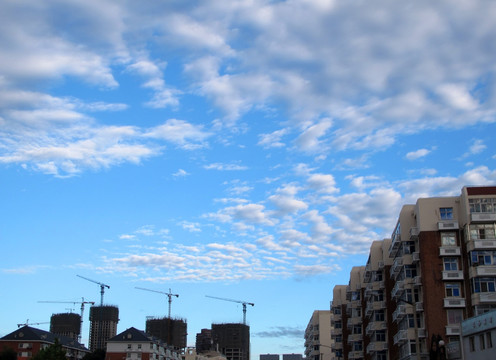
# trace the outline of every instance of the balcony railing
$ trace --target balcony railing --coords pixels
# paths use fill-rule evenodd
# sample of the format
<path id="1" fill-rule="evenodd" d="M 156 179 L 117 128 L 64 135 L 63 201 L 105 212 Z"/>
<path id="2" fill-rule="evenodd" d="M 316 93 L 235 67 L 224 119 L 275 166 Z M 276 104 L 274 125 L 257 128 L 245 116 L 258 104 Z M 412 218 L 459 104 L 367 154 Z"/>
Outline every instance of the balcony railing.
<path id="1" fill-rule="evenodd" d="M 441 247 L 440 250 L 440 256 L 460 256 L 461 254 L 460 247 Z"/>
<path id="2" fill-rule="evenodd" d="M 442 274 L 442 279 L 445 280 L 462 280 L 464 279 L 463 274 L 463 272 L 459 270 L 454 270 L 450 271 L 443 271 Z"/>
<path id="3" fill-rule="evenodd" d="M 495 222 L 496 220 L 496 213 L 471 213 L 471 222 Z"/>
<path id="4" fill-rule="evenodd" d="M 457 230 L 459 227 L 458 221 L 452 220 L 454 221 L 444 221 L 438 222 L 438 230 Z"/>
<path id="5" fill-rule="evenodd" d="M 449 297 L 448 298 L 444 298 L 444 307 L 455 308 L 463 308 L 467 305 L 466 304 L 465 298 Z"/>

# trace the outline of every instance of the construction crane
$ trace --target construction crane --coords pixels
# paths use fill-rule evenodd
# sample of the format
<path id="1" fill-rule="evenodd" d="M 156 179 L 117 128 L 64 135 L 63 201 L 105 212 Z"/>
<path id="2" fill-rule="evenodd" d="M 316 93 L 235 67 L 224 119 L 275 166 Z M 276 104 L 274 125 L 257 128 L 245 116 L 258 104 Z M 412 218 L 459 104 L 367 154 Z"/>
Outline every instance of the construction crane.
<path id="1" fill-rule="evenodd" d="M 225 298 L 216 297 L 207 295 L 205 296 L 207 297 L 220 300 L 229 301 L 233 302 L 240 303 L 243 305 L 243 324 L 246 325 L 246 317 L 247 305 L 255 306 L 254 305 L 254 303 L 246 302 L 247 301 L 236 300 Z"/>
<path id="2" fill-rule="evenodd" d="M 90 279 L 79 275 L 76 275 L 81 278 L 97 284 L 100 285 L 101 291 L 100 290 L 101 296 L 101 306 L 103 306 L 103 301 L 105 289 L 105 287 L 108 288 L 110 288 L 110 286 L 106 284 Z"/>
<path id="3" fill-rule="evenodd" d="M 139 287 L 134 287 L 137 289 L 153 292 L 167 295 L 168 297 L 168 317 L 170 320 L 171 316 L 171 308 L 172 298 L 173 296 L 178 297 L 180 296 L 177 294 L 172 294 L 171 291 L 170 287 L 168 293 L 160 291 L 153 290 Z"/>
<path id="4" fill-rule="evenodd" d="M 20 328 L 21 326 L 38 325 L 43 324 L 47 324 L 50 322 L 43 322 L 33 323 L 29 323 L 29 319 L 27 319 L 25 323 L 17 324 L 18 328 Z"/>
<path id="5" fill-rule="evenodd" d="M 81 342 L 81 333 L 83 328 L 84 310 L 85 304 L 90 304 L 94 306 L 95 302 L 89 301 L 85 301 L 84 297 L 82 297 L 82 301 L 37 301 L 40 303 L 66 303 L 77 304 L 81 304 L 81 319 L 80 332 L 78 338 L 79 342 Z"/>

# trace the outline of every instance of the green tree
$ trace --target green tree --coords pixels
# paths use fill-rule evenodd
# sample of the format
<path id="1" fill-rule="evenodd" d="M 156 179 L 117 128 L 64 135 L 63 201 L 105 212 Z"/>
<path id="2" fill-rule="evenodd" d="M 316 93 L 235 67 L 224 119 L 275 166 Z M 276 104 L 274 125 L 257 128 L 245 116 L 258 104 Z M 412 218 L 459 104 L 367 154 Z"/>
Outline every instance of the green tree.
<path id="1" fill-rule="evenodd" d="M 58 339 L 55 339 L 55 343 L 39 351 L 33 358 L 33 360 L 67 360 L 66 355 L 66 351 L 61 347 L 63 346 L 59 343 Z"/>
<path id="2" fill-rule="evenodd" d="M 98 349 L 94 351 L 85 355 L 82 360 L 105 360 L 106 355 L 106 351 L 102 349 Z"/>
<path id="3" fill-rule="evenodd" d="M 15 350 L 11 348 L 4 347 L 0 352 L 0 360 L 16 360 L 17 358 L 17 354 Z"/>

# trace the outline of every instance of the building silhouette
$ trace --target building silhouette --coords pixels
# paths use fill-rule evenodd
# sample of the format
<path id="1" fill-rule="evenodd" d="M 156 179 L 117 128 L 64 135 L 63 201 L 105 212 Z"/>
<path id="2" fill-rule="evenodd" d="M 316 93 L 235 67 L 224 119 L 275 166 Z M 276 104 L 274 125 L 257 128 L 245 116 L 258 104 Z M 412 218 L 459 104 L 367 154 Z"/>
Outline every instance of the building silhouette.
<path id="1" fill-rule="evenodd" d="M 98 349 L 106 349 L 106 344 L 107 340 L 113 337 L 117 334 L 117 326 L 119 319 L 119 309 L 115 306 L 107 305 L 105 306 L 92 306 L 90 309 L 90 323 L 89 344 L 89 348 L 92 352 Z"/>
<path id="2" fill-rule="evenodd" d="M 212 339 L 215 349 L 226 356 L 227 360 L 250 360 L 250 329 L 248 325 L 237 323 L 225 323 L 221 324 L 212 324 Z"/>
<path id="3" fill-rule="evenodd" d="M 81 315 L 74 313 L 60 313 L 58 314 L 52 314 L 50 322 L 50 332 L 56 335 L 64 336 L 79 341 L 79 337 L 81 332 Z"/>
<path id="4" fill-rule="evenodd" d="M 176 318 L 176 319 L 166 317 L 162 318 L 151 318 L 147 319 L 146 324 L 146 333 L 160 339 L 167 344 L 177 350 L 186 348 L 187 334 L 187 324 L 185 320 Z"/>

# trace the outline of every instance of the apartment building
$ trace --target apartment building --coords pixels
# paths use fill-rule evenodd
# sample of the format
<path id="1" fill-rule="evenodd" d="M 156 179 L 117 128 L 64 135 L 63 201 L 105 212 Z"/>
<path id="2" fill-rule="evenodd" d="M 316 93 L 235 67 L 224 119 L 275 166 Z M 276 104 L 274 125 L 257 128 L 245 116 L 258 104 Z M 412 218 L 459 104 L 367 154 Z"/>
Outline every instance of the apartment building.
<path id="1" fill-rule="evenodd" d="M 331 303 L 331 329 L 332 351 L 336 359 L 340 359 L 344 357 L 348 358 L 348 347 L 344 345 L 343 338 L 347 339 L 349 333 L 347 329 L 347 322 L 348 318 L 346 312 L 346 306 L 347 302 L 346 295 L 347 285 L 338 285 L 333 288 L 333 299 Z"/>
<path id="2" fill-rule="evenodd" d="M 143 331 L 142 331 L 132 327 L 123 332 L 107 340 L 106 351 L 106 360 L 121 360 L 125 359 L 130 360 L 180 360 L 180 355 L 159 339 L 147 334 Z"/>
<path id="3" fill-rule="evenodd" d="M 331 325 L 330 310 L 317 310 L 313 312 L 305 331 L 305 356 L 307 360 L 333 360 L 331 334 Z"/>
<path id="4" fill-rule="evenodd" d="M 350 332 L 333 333 L 341 337 L 343 347 L 336 341 L 333 350 L 335 354 L 342 354 L 344 359 L 414 360 L 435 358 L 451 344 L 460 343 L 461 321 L 488 312 L 496 307 L 496 186 L 476 187 L 471 186 L 462 188 L 460 196 L 417 199 L 416 205 L 404 205 L 390 239 L 372 242 L 370 255 L 364 270 L 352 269 L 346 297 L 347 318 L 341 313 L 339 321 L 345 322 Z M 336 311 L 342 308 L 341 287 L 337 287 L 333 293 L 335 297 L 332 302 L 333 324 L 338 321 Z M 358 324 L 359 314 L 358 305 L 359 285 L 362 291 L 362 322 Z M 359 343 L 359 325 L 363 326 L 362 352 Z M 361 273 L 361 282 L 356 278 Z"/>

